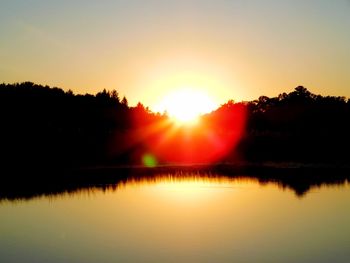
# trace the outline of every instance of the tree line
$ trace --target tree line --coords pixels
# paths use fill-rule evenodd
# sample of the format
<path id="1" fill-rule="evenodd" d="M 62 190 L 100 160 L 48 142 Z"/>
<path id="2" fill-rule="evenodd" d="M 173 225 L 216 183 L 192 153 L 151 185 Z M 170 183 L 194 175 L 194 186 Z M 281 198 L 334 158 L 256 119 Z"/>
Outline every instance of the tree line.
<path id="1" fill-rule="evenodd" d="M 146 149 L 142 139 L 138 140 L 132 137 L 138 136 L 157 123 L 164 122 L 168 117 L 164 114 L 155 113 L 139 102 L 136 107 L 130 107 L 126 98 L 120 98 L 117 90 L 109 91 L 104 90 L 94 95 L 77 95 L 70 91 L 35 84 L 31 82 L 10 84 L 0 84 L 0 117 L 1 125 L 0 138 L 1 144 L 0 155 L 2 167 L 54 167 L 58 168 L 83 166 L 139 164 L 138 153 Z M 203 119 L 217 124 L 216 129 L 222 128 L 222 132 L 229 132 L 230 127 L 234 127 L 235 119 L 230 117 L 236 115 L 238 110 L 244 109 L 246 121 L 243 134 L 237 146 L 219 161 L 224 162 L 238 161 L 263 162 L 267 161 L 278 162 L 331 163 L 350 163 L 349 151 L 350 141 L 350 100 L 344 97 L 324 96 L 314 94 L 299 85 L 294 91 L 273 97 L 262 96 L 253 101 L 236 103 L 230 100 L 211 113 L 204 115 Z"/>
<path id="2" fill-rule="evenodd" d="M 349 149 L 350 145 L 350 100 L 342 96 L 325 96 L 317 95 L 312 93 L 302 86 L 297 86 L 295 90 L 289 93 L 284 93 L 272 98 L 262 96 L 257 100 L 247 103 L 248 111 L 248 123 L 246 137 L 242 141 L 241 147 L 248 159 L 257 160 L 288 161 L 325 163 L 333 162 L 342 163 L 350 161 Z"/>

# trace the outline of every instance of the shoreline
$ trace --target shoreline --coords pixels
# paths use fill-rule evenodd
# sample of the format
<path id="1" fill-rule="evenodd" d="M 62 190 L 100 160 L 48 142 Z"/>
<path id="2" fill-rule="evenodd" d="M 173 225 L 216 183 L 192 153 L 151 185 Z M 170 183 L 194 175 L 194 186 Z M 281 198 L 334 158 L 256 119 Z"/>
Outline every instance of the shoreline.
<path id="1" fill-rule="evenodd" d="M 66 171 L 56 171 L 52 169 L 46 169 L 36 173 L 29 172 L 24 171 L 7 176 L 2 172 L 0 179 L 0 202 L 4 200 L 12 201 L 19 200 L 28 200 L 42 196 L 55 196 L 68 193 L 73 193 L 93 189 L 99 189 L 103 190 L 117 187 L 132 182 L 142 182 L 144 181 L 155 182 L 168 178 L 179 179 L 194 178 L 208 180 L 221 178 L 230 180 L 243 179 L 254 180 L 261 185 L 272 183 L 283 189 L 287 188 L 293 190 L 297 197 L 303 197 L 311 188 L 329 185 L 347 185 L 350 181 L 350 165 L 299 165 L 291 164 L 277 165 L 273 163 L 235 165 L 227 164 L 203 165 L 205 164 L 187 165 L 165 165 L 152 168 L 147 168 L 140 166 L 98 166 L 82 167 L 77 169 Z"/>

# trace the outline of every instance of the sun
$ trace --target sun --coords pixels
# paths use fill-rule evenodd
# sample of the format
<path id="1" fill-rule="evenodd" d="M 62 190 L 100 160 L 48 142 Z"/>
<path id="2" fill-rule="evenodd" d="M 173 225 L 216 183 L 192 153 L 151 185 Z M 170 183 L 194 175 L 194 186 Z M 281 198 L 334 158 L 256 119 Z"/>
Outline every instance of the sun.
<path id="1" fill-rule="evenodd" d="M 203 91 L 189 88 L 182 88 L 174 90 L 165 96 L 158 107 L 161 111 L 166 112 L 170 118 L 178 124 L 193 124 L 197 123 L 200 115 L 213 111 L 216 107 L 216 105 L 209 95 L 204 92 Z"/>

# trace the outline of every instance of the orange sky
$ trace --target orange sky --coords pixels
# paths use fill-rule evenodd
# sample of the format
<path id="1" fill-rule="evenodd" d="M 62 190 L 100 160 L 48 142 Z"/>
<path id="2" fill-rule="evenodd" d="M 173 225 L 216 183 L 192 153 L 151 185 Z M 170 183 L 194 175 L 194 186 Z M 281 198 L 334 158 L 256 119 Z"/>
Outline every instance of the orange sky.
<path id="1" fill-rule="evenodd" d="M 134 105 L 139 101 L 153 108 L 171 91 L 181 88 L 190 88 L 205 91 L 218 105 L 230 99 L 238 101 L 255 99 L 261 95 L 274 96 L 282 92 L 290 92 L 298 85 L 303 85 L 313 92 L 328 95 L 344 95 L 350 97 L 350 33 L 350 3 L 344 0 L 334 1 L 319 0 L 315 1 L 297 1 L 278 0 L 226 1 L 222 0 L 136 1 L 60 1 L 55 3 L 39 0 L 29 2 L 17 0 L 4 2 L 0 11 L 0 82 L 11 82 L 31 81 L 72 90 L 76 93 L 95 93 L 103 89 L 116 89 Z"/>

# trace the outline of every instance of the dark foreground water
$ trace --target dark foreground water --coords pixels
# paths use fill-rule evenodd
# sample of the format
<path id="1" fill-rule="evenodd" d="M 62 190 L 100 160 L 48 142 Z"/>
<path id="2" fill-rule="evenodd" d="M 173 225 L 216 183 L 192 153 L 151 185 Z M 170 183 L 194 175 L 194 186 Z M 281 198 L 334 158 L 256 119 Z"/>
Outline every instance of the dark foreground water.
<path id="1" fill-rule="evenodd" d="M 164 175 L 138 180 L 130 179 L 116 185 L 96 186 L 67 193 L 39 195 L 33 198 L 2 198 L 0 202 L 0 262 L 206 262 L 350 262 L 350 186 L 347 180 L 336 184 L 320 184 L 301 194 L 289 187 L 283 187 L 280 183 L 268 182 L 262 183 L 252 178 L 232 178 L 220 176 L 205 176 L 196 174 Z"/>

